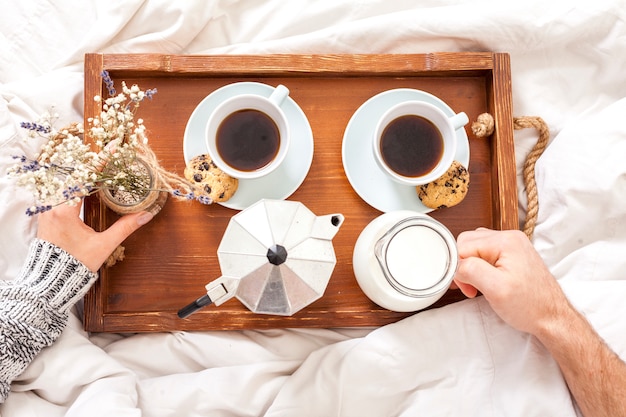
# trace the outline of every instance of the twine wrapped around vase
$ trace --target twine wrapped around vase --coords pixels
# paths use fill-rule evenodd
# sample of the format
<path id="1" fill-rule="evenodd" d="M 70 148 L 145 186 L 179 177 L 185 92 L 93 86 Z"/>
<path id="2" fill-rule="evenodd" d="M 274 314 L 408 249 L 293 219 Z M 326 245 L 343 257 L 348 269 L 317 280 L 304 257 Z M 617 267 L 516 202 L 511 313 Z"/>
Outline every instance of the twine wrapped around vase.
<path id="1" fill-rule="evenodd" d="M 192 193 L 196 195 L 201 195 L 206 194 L 202 188 L 196 186 L 184 178 L 174 173 L 167 170 L 161 166 L 156 155 L 149 146 L 143 146 L 140 148 L 141 156 L 150 168 L 160 180 L 162 187 L 162 191 L 166 191 L 176 199 L 182 201 L 189 200 L 186 196 Z"/>

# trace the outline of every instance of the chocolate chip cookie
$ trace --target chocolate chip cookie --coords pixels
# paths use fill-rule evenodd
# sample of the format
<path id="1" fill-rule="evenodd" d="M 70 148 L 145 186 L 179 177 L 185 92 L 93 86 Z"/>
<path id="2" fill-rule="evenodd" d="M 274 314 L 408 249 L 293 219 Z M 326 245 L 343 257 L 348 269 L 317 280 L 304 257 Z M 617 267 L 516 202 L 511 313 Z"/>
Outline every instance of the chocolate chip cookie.
<path id="1" fill-rule="evenodd" d="M 195 157 L 188 162 L 184 171 L 184 174 L 187 179 L 196 185 L 203 188 L 206 193 L 211 197 L 214 202 L 223 202 L 229 200 L 235 193 L 238 187 L 238 180 L 226 174 L 214 164 L 210 157 L 206 153 Z"/>
<path id="2" fill-rule="evenodd" d="M 458 161 L 454 161 L 446 173 L 439 178 L 429 183 L 416 187 L 417 193 L 424 206 L 434 209 L 449 207 L 459 204 L 465 197 L 469 189 L 470 177 L 468 170 Z"/>

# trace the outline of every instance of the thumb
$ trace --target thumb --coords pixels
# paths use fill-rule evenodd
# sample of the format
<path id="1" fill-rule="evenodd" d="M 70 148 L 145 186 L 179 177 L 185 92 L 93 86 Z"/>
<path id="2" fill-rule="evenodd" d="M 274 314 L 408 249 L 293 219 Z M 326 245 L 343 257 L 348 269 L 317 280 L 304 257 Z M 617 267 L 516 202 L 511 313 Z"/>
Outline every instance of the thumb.
<path id="1" fill-rule="evenodd" d="M 460 259 L 457 271 L 454 278 L 455 282 L 461 291 L 468 297 L 472 298 L 476 296 L 478 291 L 484 294 L 489 292 L 490 287 L 494 281 L 493 275 L 498 272 L 496 268 L 481 258 L 475 257 Z"/>
<path id="2" fill-rule="evenodd" d="M 144 225 L 151 221 L 154 216 L 152 213 L 145 211 L 137 213 L 129 214 L 123 216 L 119 219 L 107 229 L 101 233 L 101 234 L 109 244 L 111 248 L 115 249 L 119 245 L 130 235 Z"/>

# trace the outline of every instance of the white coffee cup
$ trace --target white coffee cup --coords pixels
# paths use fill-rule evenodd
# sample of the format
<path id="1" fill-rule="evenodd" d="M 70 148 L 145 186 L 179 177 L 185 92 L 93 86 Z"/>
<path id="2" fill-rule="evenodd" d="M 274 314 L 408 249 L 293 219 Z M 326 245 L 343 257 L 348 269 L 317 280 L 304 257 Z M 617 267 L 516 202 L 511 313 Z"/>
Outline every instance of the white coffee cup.
<path id="1" fill-rule="evenodd" d="M 216 107 L 210 116 L 207 125 L 205 138 L 209 156 L 218 168 L 231 177 L 242 179 L 250 179 L 259 178 L 269 174 L 281 165 L 285 158 L 289 149 L 290 139 L 289 123 L 281 107 L 290 93 L 284 85 L 278 85 L 268 98 L 253 94 L 245 94 L 237 95 L 226 100 Z"/>
<path id="2" fill-rule="evenodd" d="M 405 101 L 394 106 L 385 112 L 377 122 L 372 141 L 374 158 L 382 171 L 395 181 L 404 185 L 415 186 L 426 184 L 431 182 L 442 176 L 449 168 L 454 161 L 457 147 L 456 130 L 464 126 L 469 120 L 464 111 L 449 117 L 441 109 L 429 103 L 421 101 Z"/>

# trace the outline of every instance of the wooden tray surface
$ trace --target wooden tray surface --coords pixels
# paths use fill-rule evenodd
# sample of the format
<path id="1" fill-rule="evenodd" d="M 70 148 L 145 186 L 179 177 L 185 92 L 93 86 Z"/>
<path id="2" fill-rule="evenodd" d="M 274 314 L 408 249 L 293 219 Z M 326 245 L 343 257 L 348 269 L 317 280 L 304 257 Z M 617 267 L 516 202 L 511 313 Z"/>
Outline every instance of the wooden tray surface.
<path id="1" fill-rule="evenodd" d="M 257 56 L 182 56 L 147 54 L 119 55 L 87 54 L 85 58 L 85 121 L 101 111 L 93 97 L 106 94 L 100 75 L 106 68 L 118 87 L 121 81 L 159 90 L 153 100 L 142 103 L 137 117 L 143 117 L 151 145 L 165 167 L 182 175 L 185 165 L 182 142 L 187 120 L 200 101 L 219 87 L 235 82 L 252 81 L 273 85 L 284 84 L 308 118 L 314 137 L 314 159 L 306 180 L 288 200 L 301 201 L 316 214 L 342 213 L 347 218 L 333 241 L 338 262 L 323 297 L 295 315 L 288 317 L 253 314 L 234 298 L 220 306 L 209 306 L 184 320 L 177 317 L 177 310 L 204 293 L 204 285 L 221 275 L 216 251 L 229 220 L 237 211 L 216 204 L 208 206 L 170 200 L 156 218 L 125 241 L 125 260 L 100 271 L 100 278 L 85 298 L 85 329 L 89 331 L 119 332 L 302 327 L 380 326 L 398 320 L 410 314 L 391 312 L 372 303 L 360 290 L 352 270 L 352 251 L 358 235 L 369 222 L 382 213 L 371 207 L 355 193 L 344 173 L 341 152 L 344 131 L 353 113 L 370 97 L 389 89 L 414 88 L 434 94 L 446 102 L 455 112 L 465 111 L 472 123 L 483 112 L 492 113 L 496 123 L 495 133 L 490 138 L 477 138 L 466 125 L 470 146 L 471 191 L 460 205 L 430 213 L 455 234 L 482 226 L 497 229 L 518 229 L 518 221 L 509 55 L 504 53 L 434 53 L 421 55 L 279 55 Z M 95 197 L 88 197 L 85 206 L 85 222 L 97 230 L 103 230 L 118 218 Z M 434 307 L 458 301 L 465 297 L 457 290 L 450 290 Z"/>

